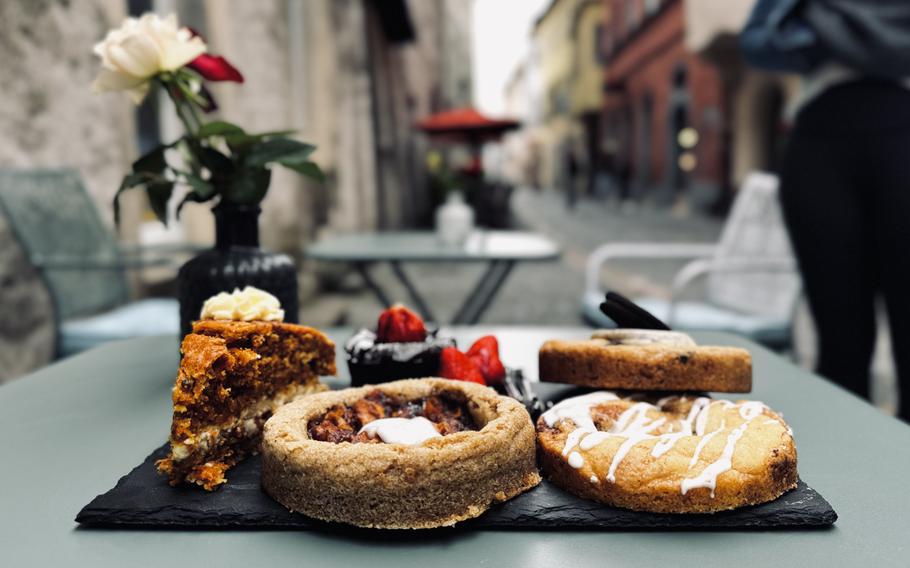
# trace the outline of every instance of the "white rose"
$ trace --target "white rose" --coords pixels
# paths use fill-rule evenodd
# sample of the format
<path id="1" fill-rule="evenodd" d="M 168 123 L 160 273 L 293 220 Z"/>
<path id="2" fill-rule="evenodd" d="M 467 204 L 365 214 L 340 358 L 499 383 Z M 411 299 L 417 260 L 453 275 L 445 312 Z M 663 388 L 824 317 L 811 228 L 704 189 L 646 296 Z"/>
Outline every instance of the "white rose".
<path id="1" fill-rule="evenodd" d="M 149 79 L 159 73 L 179 69 L 206 51 L 206 45 L 198 36 L 194 37 L 187 28 L 178 28 L 176 15 L 172 14 L 164 18 L 149 12 L 140 18 L 127 18 L 119 29 L 110 30 L 104 40 L 94 46 L 94 53 L 102 59 L 102 68 L 93 85 L 94 92 L 123 90 L 128 92 L 135 103 L 141 102 L 149 89 Z"/>

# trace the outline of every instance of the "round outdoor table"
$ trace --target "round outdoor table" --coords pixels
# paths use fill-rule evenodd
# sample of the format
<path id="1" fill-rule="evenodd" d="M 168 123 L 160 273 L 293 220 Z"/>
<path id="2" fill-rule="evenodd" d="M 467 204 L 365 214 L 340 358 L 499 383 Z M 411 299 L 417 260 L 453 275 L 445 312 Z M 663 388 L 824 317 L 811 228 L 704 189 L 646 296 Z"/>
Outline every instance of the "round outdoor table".
<path id="1" fill-rule="evenodd" d="M 421 231 L 361 233 L 328 237 L 309 246 L 306 255 L 310 259 L 334 262 L 346 262 L 354 266 L 369 288 L 384 306 L 391 305 L 390 295 L 371 277 L 370 266 L 384 262 L 389 264 L 396 277 L 406 289 L 414 305 L 427 321 L 439 322 L 401 264 L 407 262 L 437 262 L 448 263 L 471 262 L 487 262 L 488 267 L 454 315 L 450 324 L 456 325 L 477 323 L 498 292 L 517 262 L 536 262 L 557 260 L 560 253 L 559 247 L 549 239 L 539 234 L 516 231 L 474 231 L 462 246 L 449 246 L 442 243 L 433 232 Z"/>
<path id="2" fill-rule="evenodd" d="M 176 337 L 143 338 L 108 344 L 53 365 L 0 388 L 0 544 L 0 566 L 157 566 L 164 564 L 211 566 L 368 566 L 372 568 L 493 566 L 498 567 L 668 566 L 729 567 L 772 566 L 907 566 L 910 500 L 906 479 L 910 466 L 910 428 L 842 390 L 745 339 L 718 333 L 695 333 L 698 342 L 744 346 L 751 350 L 754 360 L 754 391 L 749 397 L 763 401 L 784 414 L 796 433 L 801 477 L 824 496 L 840 514 L 837 523 L 829 529 L 754 531 L 465 531 L 451 530 L 400 532 L 289 531 L 117 530 L 79 527 L 72 519 L 85 504 L 112 486 L 167 438 L 171 417 L 171 390 L 178 362 Z M 503 360 L 536 380 L 538 346 L 548 338 L 587 337 L 591 330 L 576 328 L 489 328 L 453 328 L 458 344 L 467 345 L 482 334 L 494 333 L 499 337 Z M 339 377 L 332 382 L 341 386 L 348 380 L 345 362 L 339 357 Z M 352 330 L 329 331 L 339 345 Z"/>

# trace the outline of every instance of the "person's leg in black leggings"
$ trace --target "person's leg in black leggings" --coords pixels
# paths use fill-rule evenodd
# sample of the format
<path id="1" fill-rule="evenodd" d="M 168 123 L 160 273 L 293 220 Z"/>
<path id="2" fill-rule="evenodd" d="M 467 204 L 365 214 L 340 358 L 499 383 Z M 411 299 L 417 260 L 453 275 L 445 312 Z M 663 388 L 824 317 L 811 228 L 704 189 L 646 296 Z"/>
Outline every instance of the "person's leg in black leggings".
<path id="1" fill-rule="evenodd" d="M 869 372 L 875 338 L 874 299 L 875 289 L 874 262 L 870 254 L 871 229 L 867 220 L 868 199 L 857 183 L 861 175 L 852 135 L 834 135 L 814 130 L 813 124 L 825 125 L 838 119 L 833 116 L 818 116 L 828 114 L 824 105 L 817 108 L 815 104 L 804 110 L 789 142 L 782 169 L 780 194 L 784 217 L 798 262 L 818 337 L 817 372 L 861 396 L 869 398 Z"/>
<path id="2" fill-rule="evenodd" d="M 910 423 L 910 125 L 907 127 L 877 134 L 875 141 L 866 146 L 869 179 L 872 186 L 873 209 L 874 243 L 881 284 L 887 307 L 895 363 L 900 383 L 899 416 Z M 910 93 L 906 93 L 906 104 L 910 104 Z"/>

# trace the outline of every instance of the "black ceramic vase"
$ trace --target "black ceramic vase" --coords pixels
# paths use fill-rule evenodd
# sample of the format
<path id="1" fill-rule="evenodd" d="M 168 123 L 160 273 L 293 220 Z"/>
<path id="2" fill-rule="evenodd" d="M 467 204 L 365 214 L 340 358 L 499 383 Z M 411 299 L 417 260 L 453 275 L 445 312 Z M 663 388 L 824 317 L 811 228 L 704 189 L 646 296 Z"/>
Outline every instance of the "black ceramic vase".
<path id="1" fill-rule="evenodd" d="M 298 319 L 298 289 L 296 267 L 288 255 L 266 252 L 259 248 L 258 216 L 261 210 L 258 206 L 240 206 L 220 204 L 212 209 L 215 216 L 216 234 L 215 247 L 196 256 L 181 267 L 177 279 L 177 294 L 180 306 L 181 332 L 183 336 L 191 331 L 192 322 L 198 318 L 204 301 L 219 292 L 228 292 L 251 285 L 271 293 L 278 298 L 285 313 L 285 321 L 296 323 Z"/>

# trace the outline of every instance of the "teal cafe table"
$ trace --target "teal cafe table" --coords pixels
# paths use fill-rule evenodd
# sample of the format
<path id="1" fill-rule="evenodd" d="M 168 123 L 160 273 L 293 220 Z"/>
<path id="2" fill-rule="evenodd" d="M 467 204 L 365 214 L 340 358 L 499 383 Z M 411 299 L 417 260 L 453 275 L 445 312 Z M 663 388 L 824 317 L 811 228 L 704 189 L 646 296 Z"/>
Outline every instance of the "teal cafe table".
<path id="1" fill-rule="evenodd" d="M 513 269 L 520 262 L 544 262 L 559 259 L 560 249 L 554 242 L 541 234 L 519 231 L 497 231 L 477 230 L 470 235 L 463 245 L 453 246 L 443 244 L 432 231 L 415 231 L 360 233 L 327 237 L 309 246 L 306 257 L 313 260 L 348 263 L 359 273 L 367 286 L 383 306 L 391 305 L 391 297 L 371 275 L 371 266 L 387 262 L 394 275 L 406 290 L 414 306 L 427 321 L 439 322 L 416 285 L 405 270 L 404 263 L 486 263 L 487 267 L 451 320 L 452 325 L 476 324 L 490 305 Z"/>
<path id="2" fill-rule="evenodd" d="M 209 566 L 274 566 L 464 567 L 702 566 L 909 566 L 910 494 L 906 487 L 910 464 L 910 428 L 831 384 L 800 369 L 763 348 L 735 336 L 716 333 L 693 333 L 698 342 L 744 346 L 754 357 L 754 391 L 750 396 L 783 413 L 796 434 L 800 476 L 832 503 L 840 518 L 830 529 L 753 531 L 505 531 L 361 532 L 356 535 L 321 531 L 267 531 L 115 530 L 79 527 L 72 519 L 84 504 L 108 489 L 166 440 L 171 418 L 170 396 L 178 361 L 176 337 L 145 338 L 107 344 L 0 387 L 0 566 L 78 566 L 107 567 L 186 565 Z M 491 332 L 499 338 L 503 361 L 536 379 L 538 346 L 548 338 L 585 338 L 591 331 L 579 328 L 450 328 L 461 346 Z M 337 387 L 346 383 L 346 363 L 339 357 L 340 376 L 330 382 Z M 353 330 L 334 329 L 328 333 L 340 344 Z"/>

